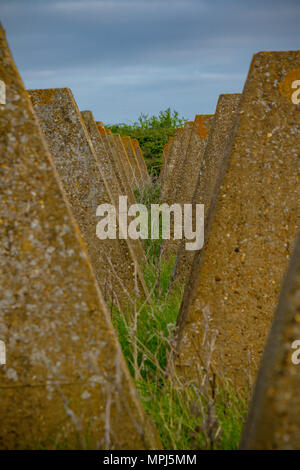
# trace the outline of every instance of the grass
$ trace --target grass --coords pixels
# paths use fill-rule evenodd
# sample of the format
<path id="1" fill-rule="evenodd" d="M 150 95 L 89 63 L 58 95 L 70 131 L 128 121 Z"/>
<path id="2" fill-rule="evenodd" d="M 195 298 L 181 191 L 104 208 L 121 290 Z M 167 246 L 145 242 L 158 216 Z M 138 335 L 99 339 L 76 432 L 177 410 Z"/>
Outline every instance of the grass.
<path id="1" fill-rule="evenodd" d="M 147 240 L 145 247 L 147 255 L 147 264 L 144 268 L 145 279 L 153 302 L 138 306 L 133 324 L 128 324 L 128 317 L 115 310 L 112 316 L 113 322 L 118 334 L 122 349 L 140 395 L 144 408 L 156 425 L 164 448 L 169 450 L 182 449 L 190 450 L 203 449 L 237 449 L 247 408 L 245 399 L 234 392 L 226 380 L 210 380 L 208 376 L 199 377 L 199 383 L 188 385 L 177 376 L 168 377 L 166 373 L 167 364 L 183 292 L 180 286 L 172 291 L 172 295 L 166 295 L 174 263 L 174 258 L 162 263 L 160 258 L 161 240 Z M 155 185 L 136 194 L 137 200 L 149 207 L 151 203 L 159 203 L 159 186 Z M 205 369 L 210 371 L 210 364 L 207 364 Z"/>
<path id="2" fill-rule="evenodd" d="M 144 267 L 144 275 L 151 297 L 151 302 L 143 302 L 138 297 L 135 301 L 134 315 L 119 311 L 115 306 L 111 305 L 112 321 L 117 332 L 122 349 L 145 411 L 155 424 L 165 450 L 237 449 L 247 409 L 247 403 L 243 396 L 236 393 L 224 378 L 216 377 L 213 373 L 208 359 L 204 367 L 204 371 L 199 378 L 197 383 L 188 383 L 175 372 L 171 374 L 167 373 L 176 325 L 177 318 L 181 303 L 183 291 L 182 287 L 176 286 L 168 293 L 169 283 L 175 261 L 174 257 L 161 263 L 161 256 L 162 240 L 147 240 L 145 244 L 147 263 Z M 110 449 L 110 433 L 99 443 L 93 443 L 88 426 L 83 427 L 79 410 L 78 415 L 71 410 L 64 396 L 62 397 L 66 412 L 72 420 L 76 430 L 76 439 L 75 448 L 86 449 L 93 448 Z M 136 194 L 138 202 L 145 204 L 149 210 L 150 204 L 159 202 L 160 188 L 155 183 L 151 188 L 147 187 Z M 48 440 L 43 446 L 37 443 L 35 448 L 69 449 L 73 447 L 62 433 L 59 438 Z M 207 340 L 204 345 L 206 356 L 210 358 L 213 350 L 213 332 L 206 330 L 204 335 Z M 95 374 L 100 372 L 95 368 Z"/>

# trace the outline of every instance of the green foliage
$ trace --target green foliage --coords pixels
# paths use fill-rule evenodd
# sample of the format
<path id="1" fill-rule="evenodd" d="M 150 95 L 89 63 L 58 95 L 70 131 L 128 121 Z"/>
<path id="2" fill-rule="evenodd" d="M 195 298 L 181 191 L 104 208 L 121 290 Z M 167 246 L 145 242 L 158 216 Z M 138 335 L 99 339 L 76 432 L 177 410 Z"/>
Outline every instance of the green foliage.
<path id="1" fill-rule="evenodd" d="M 176 129 L 183 126 L 187 119 L 179 116 L 179 113 L 168 108 L 164 111 L 160 111 L 158 115 L 149 116 L 142 113 L 139 117 L 137 121 L 130 125 L 121 123 L 112 125 L 105 125 L 114 133 L 120 134 L 122 136 L 129 136 L 138 139 L 146 161 L 149 173 L 155 178 L 159 175 L 161 164 L 161 158 L 164 146 L 168 141 L 170 137 L 174 135 Z"/>

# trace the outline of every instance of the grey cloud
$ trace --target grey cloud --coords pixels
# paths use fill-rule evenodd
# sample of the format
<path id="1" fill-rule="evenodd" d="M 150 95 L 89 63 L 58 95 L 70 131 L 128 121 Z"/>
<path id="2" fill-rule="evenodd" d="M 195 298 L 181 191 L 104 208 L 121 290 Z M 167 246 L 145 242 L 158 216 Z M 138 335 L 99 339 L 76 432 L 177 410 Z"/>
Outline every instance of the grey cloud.
<path id="1" fill-rule="evenodd" d="M 225 92 L 241 91 L 248 69 L 252 54 L 260 50 L 294 49 L 299 47 L 299 24 L 300 4 L 299 0 L 267 0 L 263 1 L 253 0 L 76 0 L 48 1 L 44 0 L 0 0 L 0 15 L 18 66 L 28 87 L 71 86 L 82 108 L 92 107 L 96 115 L 101 114 L 103 120 L 116 121 L 136 118 L 140 112 L 156 112 L 167 106 L 173 107 L 191 119 L 196 112 L 213 112 L 218 93 Z"/>

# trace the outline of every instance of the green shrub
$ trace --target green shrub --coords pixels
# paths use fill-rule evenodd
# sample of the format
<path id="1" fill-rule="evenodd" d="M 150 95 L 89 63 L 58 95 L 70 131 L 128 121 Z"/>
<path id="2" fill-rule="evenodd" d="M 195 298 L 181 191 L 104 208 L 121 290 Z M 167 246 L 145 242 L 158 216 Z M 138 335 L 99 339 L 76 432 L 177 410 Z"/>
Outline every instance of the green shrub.
<path id="1" fill-rule="evenodd" d="M 183 126 L 186 121 L 184 117 L 179 117 L 179 113 L 168 108 L 164 111 L 162 111 L 156 116 L 149 116 L 145 114 L 141 114 L 138 119 L 138 121 L 130 125 L 121 123 L 120 124 L 106 125 L 104 126 L 111 129 L 112 132 L 125 136 L 138 139 L 139 143 L 144 155 L 149 172 L 155 179 L 159 174 L 161 167 L 161 159 L 164 146 L 168 141 L 170 137 L 174 135 L 176 129 Z"/>

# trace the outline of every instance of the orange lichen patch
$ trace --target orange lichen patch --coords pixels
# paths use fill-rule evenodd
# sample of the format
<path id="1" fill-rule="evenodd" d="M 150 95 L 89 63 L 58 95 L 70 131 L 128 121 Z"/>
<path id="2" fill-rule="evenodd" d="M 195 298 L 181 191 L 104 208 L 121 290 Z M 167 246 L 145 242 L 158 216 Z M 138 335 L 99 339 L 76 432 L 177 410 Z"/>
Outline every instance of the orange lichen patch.
<path id="1" fill-rule="evenodd" d="M 196 115 L 196 121 L 198 129 L 199 134 L 201 138 L 206 138 L 208 136 L 208 132 L 206 128 L 203 123 L 203 121 L 200 115 Z"/>
<path id="2" fill-rule="evenodd" d="M 281 82 L 279 86 L 280 94 L 284 97 L 291 101 L 291 97 L 294 92 L 295 92 L 295 88 L 292 87 L 293 82 L 297 80 L 300 80 L 300 70 L 299 68 L 297 69 L 291 70 L 286 74 L 285 79 Z"/>
<path id="3" fill-rule="evenodd" d="M 106 130 L 101 122 L 96 122 L 98 130 L 101 135 L 107 135 L 107 134 Z"/>

